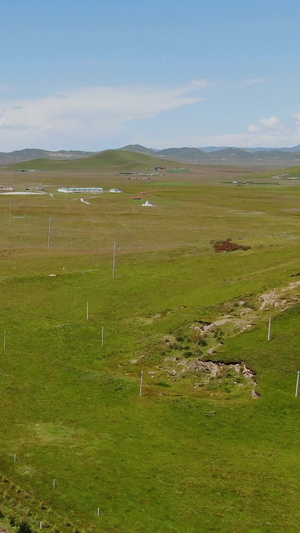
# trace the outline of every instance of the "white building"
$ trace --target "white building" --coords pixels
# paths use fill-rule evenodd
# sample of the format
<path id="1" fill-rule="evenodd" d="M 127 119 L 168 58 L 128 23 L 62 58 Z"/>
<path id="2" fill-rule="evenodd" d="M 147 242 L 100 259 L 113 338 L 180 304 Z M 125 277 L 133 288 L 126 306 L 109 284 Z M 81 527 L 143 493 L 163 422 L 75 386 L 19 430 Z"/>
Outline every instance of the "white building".
<path id="1" fill-rule="evenodd" d="M 103 192 L 103 188 L 101 187 L 74 187 L 66 188 L 68 187 L 63 187 L 58 189 L 58 192 L 71 193 L 101 193 Z"/>

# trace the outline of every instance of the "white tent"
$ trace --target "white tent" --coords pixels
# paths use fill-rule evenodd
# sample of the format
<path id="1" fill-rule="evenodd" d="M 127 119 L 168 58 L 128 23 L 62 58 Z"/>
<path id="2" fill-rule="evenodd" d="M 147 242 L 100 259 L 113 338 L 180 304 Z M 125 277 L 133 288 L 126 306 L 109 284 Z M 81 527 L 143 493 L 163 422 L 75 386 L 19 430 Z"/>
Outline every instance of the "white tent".
<path id="1" fill-rule="evenodd" d="M 156 207 L 154 206 L 156 205 L 152 204 L 146 200 L 147 201 L 143 204 L 142 205 L 142 206 L 151 207 Z"/>

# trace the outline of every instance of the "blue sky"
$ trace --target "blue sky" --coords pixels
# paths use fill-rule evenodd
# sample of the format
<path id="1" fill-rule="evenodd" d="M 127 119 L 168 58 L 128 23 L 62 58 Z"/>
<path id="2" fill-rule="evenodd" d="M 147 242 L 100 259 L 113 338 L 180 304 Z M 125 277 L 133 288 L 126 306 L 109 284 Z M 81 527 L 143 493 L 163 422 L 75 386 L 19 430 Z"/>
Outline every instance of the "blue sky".
<path id="1" fill-rule="evenodd" d="M 32 0 L 2 0 L 0 7 L 1 25 L 0 42 L 1 66 L 0 89 L 0 152 L 31 147 L 50 149 L 81 149 L 98 151 L 134 143 L 156 148 L 176 146 L 292 146 L 300 143 L 300 39 L 299 35 L 300 5 L 299 0 L 226 0 L 186 0 L 122 0 L 50 0 L 43 2 Z"/>

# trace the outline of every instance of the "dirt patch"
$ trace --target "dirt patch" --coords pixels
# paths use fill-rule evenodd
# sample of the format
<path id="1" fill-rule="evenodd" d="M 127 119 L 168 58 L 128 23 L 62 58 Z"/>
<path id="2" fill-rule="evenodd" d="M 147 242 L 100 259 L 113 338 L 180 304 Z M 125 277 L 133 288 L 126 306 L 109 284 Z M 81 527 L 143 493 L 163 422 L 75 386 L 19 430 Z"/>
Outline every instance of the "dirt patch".
<path id="1" fill-rule="evenodd" d="M 207 353 L 214 353 L 215 349 L 221 347 L 224 343 L 220 343 L 221 337 L 224 333 L 228 333 L 230 336 L 238 334 L 251 329 L 254 325 L 255 316 L 253 309 L 245 308 L 238 314 L 241 316 L 225 315 L 214 321 L 205 323 L 201 321 L 198 321 L 190 326 L 191 329 L 197 332 L 199 338 L 207 340 L 210 346 L 207 350 Z"/>
<path id="2" fill-rule="evenodd" d="M 141 317 L 136 317 L 136 320 L 140 322 L 143 325 L 148 325 L 152 324 L 154 320 L 153 318 Z"/>
<path id="3" fill-rule="evenodd" d="M 198 388 L 207 385 L 213 380 L 219 377 L 227 379 L 231 379 L 231 383 L 237 386 L 242 386 L 246 380 L 252 380 L 252 388 L 251 393 L 253 398 L 259 398 L 259 394 L 255 390 L 257 385 L 255 372 L 246 366 L 244 362 L 230 362 L 206 360 L 199 358 L 193 361 L 185 359 L 178 360 L 174 357 L 169 357 L 165 359 L 163 366 L 158 369 L 168 375 L 172 380 L 177 381 L 181 379 L 187 375 L 192 373 L 194 376 L 194 388 Z M 240 377 L 245 378 L 245 380 L 238 379 Z M 148 373 L 151 374 L 155 374 L 154 372 Z"/>
<path id="4" fill-rule="evenodd" d="M 230 239 L 229 238 L 225 240 L 215 241 L 214 240 L 210 241 L 214 249 L 217 253 L 225 251 L 226 252 L 232 252 L 238 250 L 248 250 L 252 247 L 245 245 L 240 245 L 236 243 L 235 243 Z"/>
<path id="5" fill-rule="evenodd" d="M 260 306 L 260 310 L 266 310 L 274 308 L 280 308 L 283 310 L 287 309 L 292 306 L 298 301 L 300 301 L 300 293 L 299 296 L 292 295 L 292 291 L 295 291 L 295 289 L 300 288 L 300 281 L 295 282 L 291 282 L 288 286 L 279 289 L 275 289 L 267 293 L 261 295 L 258 299 Z"/>

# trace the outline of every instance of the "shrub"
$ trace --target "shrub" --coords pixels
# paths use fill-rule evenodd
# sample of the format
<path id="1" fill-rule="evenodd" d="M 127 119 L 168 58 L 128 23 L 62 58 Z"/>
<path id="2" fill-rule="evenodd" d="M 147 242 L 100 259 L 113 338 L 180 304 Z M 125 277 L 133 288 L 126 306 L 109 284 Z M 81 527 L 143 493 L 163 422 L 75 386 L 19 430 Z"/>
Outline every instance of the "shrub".
<path id="1" fill-rule="evenodd" d="M 201 346 L 207 346 L 207 341 L 205 339 L 201 339 L 198 341 L 198 345 Z"/>
<path id="2" fill-rule="evenodd" d="M 10 525 L 13 526 L 17 525 L 15 519 L 15 517 L 14 516 L 10 516 L 9 521 Z"/>
<path id="3" fill-rule="evenodd" d="M 170 349 L 174 349 L 177 350 L 181 348 L 180 345 L 177 344 L 177 343 L 173 343 L 169 345 Z"/>
<path id="4" fill-rule="evenodd" d="M 33 533 L 33 532 L 28 522 L 22 521 L 19 526 L 18 533 Z"/>

